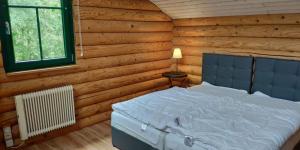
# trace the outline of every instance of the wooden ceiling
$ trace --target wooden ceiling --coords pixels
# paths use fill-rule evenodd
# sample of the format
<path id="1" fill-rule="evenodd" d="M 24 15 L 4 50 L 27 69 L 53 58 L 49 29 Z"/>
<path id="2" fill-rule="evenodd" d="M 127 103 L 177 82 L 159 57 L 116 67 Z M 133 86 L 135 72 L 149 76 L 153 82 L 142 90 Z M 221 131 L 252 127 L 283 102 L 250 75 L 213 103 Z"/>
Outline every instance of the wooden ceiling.
<path id="1" fill-rule="evenodd" d="M 218 16 L 234 16 L 245 15 L 268 14 L 292 13 L 300 13 L 300 0 L 150 0 L 155 4 L 164 12 L 170 16 L 174 19 L 185 18 L 213 17 Z"/>

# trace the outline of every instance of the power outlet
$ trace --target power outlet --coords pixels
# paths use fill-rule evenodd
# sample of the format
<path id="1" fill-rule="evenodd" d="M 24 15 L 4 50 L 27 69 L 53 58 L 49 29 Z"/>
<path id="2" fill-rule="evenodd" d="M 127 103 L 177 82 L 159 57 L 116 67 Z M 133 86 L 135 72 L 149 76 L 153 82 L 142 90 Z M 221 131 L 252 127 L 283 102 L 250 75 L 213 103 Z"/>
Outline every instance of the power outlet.
<path id="1" fill-rule="evenodd" d="M 9 126 L 3 128 L 4 137 L 6 145 L 6 147 L 10 147 L 14 146 L 14 143 L 12 137 L 11 127 Z"/>
<path id="2" fill-rule="evenodd" d="M 7 149 L 8 148 L 14 146 L 14 143 L 12 139 L 8 140 L 5 141 Z"/>

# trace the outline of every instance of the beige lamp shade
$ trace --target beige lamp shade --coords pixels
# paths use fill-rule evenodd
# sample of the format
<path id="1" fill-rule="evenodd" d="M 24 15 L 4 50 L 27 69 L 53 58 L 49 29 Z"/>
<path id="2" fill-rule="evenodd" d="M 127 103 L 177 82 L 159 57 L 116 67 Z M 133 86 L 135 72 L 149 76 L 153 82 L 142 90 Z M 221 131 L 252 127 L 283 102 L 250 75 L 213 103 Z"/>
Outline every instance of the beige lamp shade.
<path id="1" fill-rule="evenodd" d="M 173 52 L 173 54 L 172 58 L 176 58 L 177 59 L 182 58 L 182 56 L 181 49 L 179 48 L 175 48 Z"/>

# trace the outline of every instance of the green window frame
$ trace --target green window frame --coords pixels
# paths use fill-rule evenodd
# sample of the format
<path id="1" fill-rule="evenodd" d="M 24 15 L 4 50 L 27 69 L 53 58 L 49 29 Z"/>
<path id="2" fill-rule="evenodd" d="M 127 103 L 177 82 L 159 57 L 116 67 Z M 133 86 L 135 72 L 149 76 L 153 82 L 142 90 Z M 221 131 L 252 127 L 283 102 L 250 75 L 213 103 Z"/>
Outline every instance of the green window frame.
<path id="1" fill-rule="evenodd" d="M 62 66 L 71 65 L 76 63 L 75 53 L 74 36 L 73 26 L 72 7 L 72 0 L 60 0 L 60 7 L 36 6 L 31 6 L 9 5 L 8 0 L 0 0 L 0 25 L 1 39 L 2 51 L 4 67 L 6 72 L 13 72 L 30 70 Z M 12 31 L 11 27 L 10 8 L 22 8 L 31 9 L 35 10 L 36 14 L 36 21 L 38 32 L 38 39 L 40 60 L 28 61 L 16 61 L 14 48 Z M 43 54 L 41 33 L 39 10 L 52 9 L 61 10 L 62 25 L 63 33 L 63 38 L 65 57 L 58 58 L 44 59 Z"/>

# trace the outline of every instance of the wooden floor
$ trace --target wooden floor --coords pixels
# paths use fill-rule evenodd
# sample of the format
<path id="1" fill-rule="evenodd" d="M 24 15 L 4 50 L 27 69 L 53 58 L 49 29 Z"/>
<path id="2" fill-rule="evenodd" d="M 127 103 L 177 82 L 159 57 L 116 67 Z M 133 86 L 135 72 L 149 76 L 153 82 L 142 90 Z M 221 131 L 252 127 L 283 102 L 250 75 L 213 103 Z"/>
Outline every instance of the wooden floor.
<path id="1" fill-rule="evenodd" d="M 112 146 L 111 141 L 111 128 L 109 122 L 105 122 L 105 123 L 98 124 L 90 127 L 84 128 L 78 131 L 73 132 L 66 135 L 49 140 L 42 143 L 36 144 L 26 148 L 25 150 L 118 150 Z"/>

